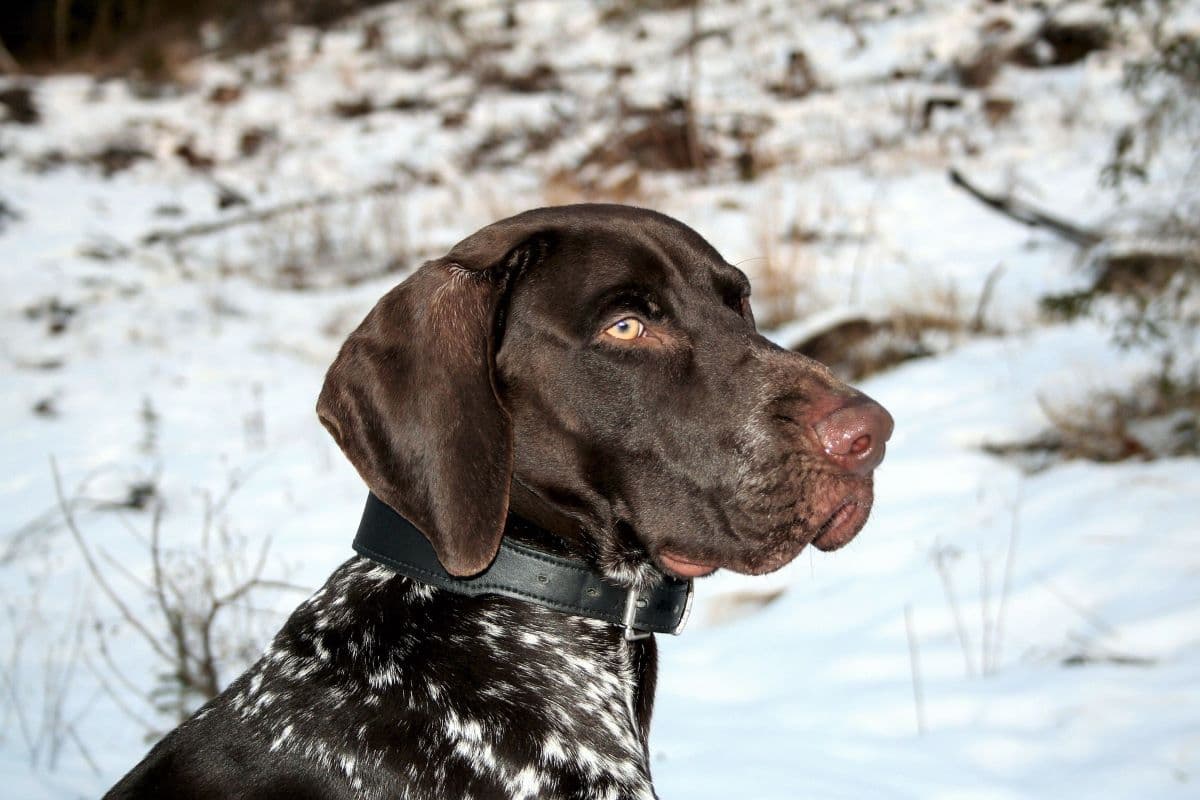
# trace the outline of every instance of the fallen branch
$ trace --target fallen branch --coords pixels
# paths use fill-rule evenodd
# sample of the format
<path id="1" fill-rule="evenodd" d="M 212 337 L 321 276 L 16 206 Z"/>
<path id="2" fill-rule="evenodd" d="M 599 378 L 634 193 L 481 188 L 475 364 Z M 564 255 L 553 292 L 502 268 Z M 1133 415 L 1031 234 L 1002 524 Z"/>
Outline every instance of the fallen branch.
<path id="1" fill-rule="evenodd" d="M 336 193 L 330 192 L 219 220 L 194 224 L 182 228 L 153 230 L 143 236 L 139 242 L 143 246 L 162 244 L 175 244 L 183 240 L 217 233 L 236 227 L 263 222 L 283 215 L 320 207 L 353 201 L 365 197 L 392 193 L 400 190 L 401 186 L 397 181 L 384 181 L 353 192 Z"/>
<path id="2" fill-rule="evenodd" d="M 951 168 L 949 172 L 950 181 L 970 194 L 982 203 L 1004 215 L 1027 226 L 1043 228 L 1081 247 L 1090 248 L 1100 243 L 1104 237 L 1092 230 L 1071 223 L 1032 206 L 1011 196 L 986 192 L 971 182 L 956 169 Z"/>

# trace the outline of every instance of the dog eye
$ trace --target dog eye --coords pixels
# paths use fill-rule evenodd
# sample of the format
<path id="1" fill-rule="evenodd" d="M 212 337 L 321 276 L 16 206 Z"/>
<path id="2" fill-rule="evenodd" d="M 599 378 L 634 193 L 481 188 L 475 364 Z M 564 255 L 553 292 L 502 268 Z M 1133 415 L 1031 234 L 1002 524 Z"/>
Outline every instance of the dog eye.
<path id="1" fill-rule="evenodd" d="M 628 341 L 641 337 L 645 331 L 645 327 L 643 323 L 637 319 L 632 317 L 628 317 L 620 320 L 607 328 L 603 333 L 617 339 Z"/>

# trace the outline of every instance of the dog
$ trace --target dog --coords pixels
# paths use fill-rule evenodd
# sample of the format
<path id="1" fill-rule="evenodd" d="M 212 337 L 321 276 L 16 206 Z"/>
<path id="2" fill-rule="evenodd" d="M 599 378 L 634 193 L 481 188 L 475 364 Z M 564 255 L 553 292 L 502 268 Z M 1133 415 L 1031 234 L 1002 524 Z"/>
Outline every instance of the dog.
<path id="1" fill-rule="evenodd" d="M 372 493 L 355 556 L 294 612 L 258 662 L 165 738 L 105 796 L 109 798 L 515 798 L 575 800 L 654 798 L 647 743 L 656 677 L 656 644 L 648 630 L 673 630 L 692 581 L 722 568 L 756 575 L 781 568 L 809 544 L 828 551 L 847 544 L 865 524 L 873 499 L 873 475 L 894 425 L 887 411 L 810 359 L 776 346 L 756 332 L 747 278 L 692 229 L 660 213 L 618 205 L 585 204 L 532 210 L 487 226 L 420 268 L 382 298 L 340 349 L 319 395 L 317 414 Z M 562 580 L 583 600 L 615 593 L 616 604 L 578 614 L 549 595 Z"/>

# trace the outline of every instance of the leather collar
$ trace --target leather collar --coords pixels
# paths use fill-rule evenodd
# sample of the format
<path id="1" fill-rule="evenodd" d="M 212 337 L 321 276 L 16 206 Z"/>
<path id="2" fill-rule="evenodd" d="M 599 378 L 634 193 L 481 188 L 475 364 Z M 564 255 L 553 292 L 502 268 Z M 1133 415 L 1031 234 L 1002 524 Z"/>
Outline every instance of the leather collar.
<path id="1" fill-rule="evenodd" d="M 498 594 L 530 602 L 567 614 L 594 618 L 624 628 L 625 639 L 641 639 L 653 633 L 681 633 L 692 607 L 693 581 L 683 581 L 664 575 L 656 585 L 639 589 L 614 585 L 583 562 L 554 555 L 504 537 L 494 562 L 483 573 L 465 578 L 452 576 L 442 568 L 430 543 L 414 525 L 371 493 L 352 547 L 359 554 L 422 583 L 464 595 Z M 529 522 L 510 514 L 506 530 L 515 524 L 530 526 Z"/>

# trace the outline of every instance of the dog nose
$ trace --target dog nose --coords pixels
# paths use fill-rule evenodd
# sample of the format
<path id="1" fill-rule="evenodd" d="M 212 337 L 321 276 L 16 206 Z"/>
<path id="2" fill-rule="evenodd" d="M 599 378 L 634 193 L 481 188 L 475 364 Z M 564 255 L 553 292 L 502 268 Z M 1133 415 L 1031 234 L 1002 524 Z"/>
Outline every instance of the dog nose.
<path id="1" fill-rule="evenodd" d="M 865 475 L 877 467 L 882 460 L 885 452 L 885 444 L 893 432 L 894 422 L 890 414 L 880 405 L 866 396 L 862 396 L 839 408 L 812 425 L 828 460 L 845 470 L 856 474 Z"/>

